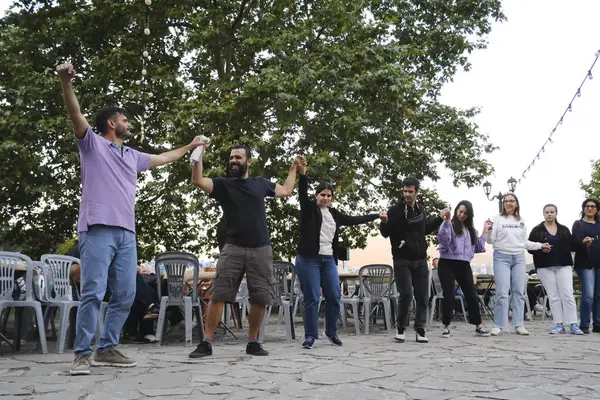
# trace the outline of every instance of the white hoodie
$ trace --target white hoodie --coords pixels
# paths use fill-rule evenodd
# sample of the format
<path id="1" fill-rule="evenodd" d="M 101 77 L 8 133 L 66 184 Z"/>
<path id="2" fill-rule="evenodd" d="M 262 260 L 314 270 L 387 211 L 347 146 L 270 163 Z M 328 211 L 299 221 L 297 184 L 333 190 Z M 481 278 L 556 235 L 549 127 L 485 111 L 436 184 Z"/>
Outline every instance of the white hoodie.
<path id="1" fill-rule="evenodd" d="M 493 245 L 494 250 L 506 254 L 517 254 L 521 253 L 525 250 L 540 250 L 543 244 L 529 241 L 526 227 L 523 219 L 516 220 L 514 216 L 508 216 L 496 215 L 493 219 L 493 226 L 491 231 L 487 238 L 487 242 Z"/>

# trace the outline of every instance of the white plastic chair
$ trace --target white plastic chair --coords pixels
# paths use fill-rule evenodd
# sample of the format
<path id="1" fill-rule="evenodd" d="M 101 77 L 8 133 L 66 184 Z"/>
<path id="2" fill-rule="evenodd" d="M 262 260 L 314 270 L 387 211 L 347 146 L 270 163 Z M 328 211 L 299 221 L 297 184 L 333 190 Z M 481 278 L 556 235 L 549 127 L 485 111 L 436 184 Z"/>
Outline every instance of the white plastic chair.
<path id="1" fill-rule="evenodd" d="M 274 287 L 275 291 L 275 296 L 272 304 L 267 307 L 259 332 L 258 343 L 264 343 L 264 339 L 266 327 L 269 321 L 271 311 L 273 306 L 278 306 L 283 312 L 286 338 L 290 343 L 293 339 L 293 317 L 291 307 L 294 300 L 294 291 L 289 289 L 290 285 L 293 289 L 296 280 L 294 264 L 283 261 L 273 261 L 273 272 L 275 283 Z M 288 282 L 288 277 L 291 273 L 292 280 Z"/>
<path id="2" fill-rule="evenodd" d="M 185 330 L 185 340 L 186 346 L 192 345 L 192 321 L 194 309 L 198 309 L 197 319 L 201 337 L 204 337 L 204 332 L 201 303 L 197 293 L 199 270 L 199 262 L 196 256 L 192 254 L 183 252 L 166 252 L 160 254 L 156 257 L 155 266 L 156 271 L 158 296 L 160 300 L 160 307 L 159 316 L 157 324 L 156 337 L 159 346 L 162 344 L 163 334 L 167 310 L 168 306 L 183 306 L 184 310 Z M 185 273 L 189 263 L 193 268 L 193 285 L 191 289 L 191 296 L 184 295 L 185 281 Z M 163 296 L 161 289 L 161 280 L 160 266 L 164 264 L 167 282 L 167 295 Z"/>
<path id="3" fill-rule="evenodd" d="M 393 293 L 392 286 L 394 279 L 394 273 L 393 268 L 389 265 L 377 264 L 373 264 L 361 267 L 359 271 L 360 295 L 364 304 L 363 313 L 364 311 L 364 318 L 365 334 L 369 334 L 370 319 L 371 311 L 371 305 L 374 304 L 382 303 L 384 308 L 384 313 L 387 331 L 392 332 L 392 325 L 391 304 Z"/>
<path id="4" fill-rule="evenodd" d="M 80 302 L 73 299 L 70 278 L 71 263 L 81 264 L 80 260 L 69 256 L 49 254 L 44 254 L 41 258 L 40 266 L 43 272 L 45 279 L 43 303 L 48 306 L 45 313 L 45 318 L 52 313 L 52 307 L 57 307 L 60 314 L 60 320 L 58 336 L 57 353 L 63 353 L 64 351 L 68 329 L 70 310 L 79 306 Z"/>
<path id="5" fill-rule="evenodd" d="M 32 286 L 33 266 L 33 262 L 29 257 L 19 253 L 5 252 L 0 252 L 0 314 L 4 308 L 11 307 L 31 307 L 35 310 L 37 327 L 39 332 L 39 338 L 43 354 L 48 353 L 43 314 L 42 312 L 41 303 L 33 298 Z M 13 292 L 15 284 L 15 273 L 17 264 L 21 262 L 26 263 L 26 295 L 24 300 L 13 300 Z"/>
<path id="6" fill-rule="evenodd" d="M 431 308 L 429 324 L 431 325 L 433 323 L 433 319 L 437 305 L 438 300 L 444 300 L 443 291 L 439 277 L 439 272 L 436 270 L 432 270 L 430 274 L 431 280 L 430 289 L 434 295 L 432 298 L 430 308 Z M 466 311 L 462 297 L 456 294 L 454 298 L 459 300 L 465 322 L 467 321 L 467 316 Z"/>

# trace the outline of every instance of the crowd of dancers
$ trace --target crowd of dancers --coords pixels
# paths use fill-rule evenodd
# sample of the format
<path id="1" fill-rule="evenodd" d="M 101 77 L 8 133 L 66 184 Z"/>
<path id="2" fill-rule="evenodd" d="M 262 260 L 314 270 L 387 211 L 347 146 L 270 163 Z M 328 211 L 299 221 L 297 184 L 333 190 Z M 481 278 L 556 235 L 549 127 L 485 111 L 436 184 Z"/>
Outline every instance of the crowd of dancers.
<path id="1" fill-rule="evenodd" d="M 380 233 L 391 241 L 395 285 L 399 293 L 395 340 L 404 343 L 409 322 L 409 309 L 414 296 L 416 305 L 414 327 L 416 342 L 429 342 L 425 332 L 430 280 L 426 236 L 439 229 L 439 274 L 444 296 L 442 308 L 443 337 L 449 337 L 456 282 L 462 288 L 469 310 L 469 320 L 478 336 L 500 335 L 508 329 L 509 308 L 512 312 L 512 325 L 518 335 L 529 335 L 524 325 L 524 298 L 526 286 L 525 251 L 533 253 L 535 266 L 547 292 L 555 325 L 551 333 L 589 334 L 591 313 L 594 332 L 600 332 L 600 257 L 598 200 L 588 199 L 582 204 L 582 217 L 574 225 L 572 231 L 557 222 L 557 207 L 550 204 L 543 208 L 544 221 L 535 227 L 528 236 L 517 198 L 512 192 L 504 196 L 502 213 L 485 222 L 480 234 L 473 226 L 473 207 L 469 201 L 461 201 L 454 210 L 442 209 L 436 218 L 429 218 L 425 207 L 416 201 L 421 182 L 410 176 L 402 181 L 402 199 L 386 211 L 362 216 L 348 216 L 333 207 L 334 189 L 330 184 L 318 184 L 314 196 L 310 195 L 306 159 L 298 155 L 291 164 L 287 178 L 282 185 L 247 174 L 252 162 L 252 149 L 239 144 L 230 150 L 227 177 L 209 178 L 203 176 L 202 155 L 192 163 L 192 184 L 220 203 L 226 225 L 226 238 L 217 263 L 217 270 L 206 315 L 205 338 L 189 356 L 195 358 L 213 355 L 212 340 L 225 303 L 234 303 L 242 277 L 246 276 L 251 304 L 248 319 L 249 330 L 246 353 L 262 357 L 269 354 L 257 340 L 264 314 L 274 295 L 273 257 L 266 217 L 265 197 L 291 197 L 298 179 L 300 210 L 300 231 L 295 268 L 304 297 L 304 348 L 311 348 L 318 338 L 318 306 L 322 292 L 326 302 L 324 335 L 333 345 L 343 346 L 337 330 L 340 307 L 340 287 L 337 267 L 339 227 L 366 223 L 379 219 Z M 89 375 L 92 364 L 132 368 L 137 362 L 117 349 L 120 333 L 134 298 L 137 260 L 134 211 L 137 176 L 142 171 L 176 161 L 197 147 L 210 148 L 206 138 L 197 137 L 187 146 L 157 155 L 146 154 L 122 145 L 132 135 L 125 110 L 113 107 L 103 108 L 96 113 L 95 124 L 100 135 L 95 134 L 81 112 L 72 84 L 75 73 L 72 64 L 62 64 L 57 69 L 68 114 L 73 124 L 81 165 L 82 196 L 78 222 L 79 246 L 82 264 L 81 302 L 77 316 L 75 359 L 70 371 L 74 375 Z M 476 252 L 485 252 L 485 242 L 492 244 L 496 287 L 493 328 L 488 331 L 482 324 L 470 262 Z M 111 295 L 102 332 L 94 354 L 91 349 L 101 302 L 109 284 Z M 575 252 L 575 266 L 582 288 L 579 326 L 573 292 L 571 252 Z"/>

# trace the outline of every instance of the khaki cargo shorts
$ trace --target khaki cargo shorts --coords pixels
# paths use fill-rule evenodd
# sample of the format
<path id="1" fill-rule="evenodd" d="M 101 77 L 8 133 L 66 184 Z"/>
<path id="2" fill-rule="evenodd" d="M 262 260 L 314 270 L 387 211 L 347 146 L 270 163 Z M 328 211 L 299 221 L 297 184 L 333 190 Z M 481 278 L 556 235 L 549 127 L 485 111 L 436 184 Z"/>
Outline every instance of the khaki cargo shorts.
<path id="1" fill-rule="evenodd" d="M 273 273 L 273 257 L 271 245 L 257 248 L 247 248 L 226 244 L 220 254 L 217 264 L 217 269 L 211 290 L 211 301 L 220 302 L 234 303 L 243 277 L 246 276 L 250 300 L 251 304 L 270 305 L 275 295 L 275 279 Z"/>

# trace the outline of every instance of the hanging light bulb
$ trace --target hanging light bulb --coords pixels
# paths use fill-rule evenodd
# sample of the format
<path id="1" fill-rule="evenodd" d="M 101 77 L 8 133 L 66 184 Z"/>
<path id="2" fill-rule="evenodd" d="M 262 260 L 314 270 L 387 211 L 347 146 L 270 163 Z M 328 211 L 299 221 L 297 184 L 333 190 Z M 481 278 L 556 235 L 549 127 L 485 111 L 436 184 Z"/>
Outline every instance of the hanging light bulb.
<path id="1" fill-rule="evenodd" d="M 600 57 L 600 50 L 599 50 L 595 53 L 595 57 Z"/>
<path id="2" fill-rule="evenodd" d="M 151 6 L 152 4 L 152 0 L 145 0 L 146 7 L 147 6 Z"/>
<path id="3" fill-rule="evenodd" d="M 147 74 L 147 70 L 146 69 L 142 69 L 141 73 L 145 76 Z"/>
<path id="4" fill-rule="evenodd" d="M 148 51 L 144 50 L 142 54 L 143 54 L 143 57 L 149 57 L 149 55 Z"/>
<path id="5" fill-rule="evenodd" d="M 593 78 L 591 71 L 590 69 L 588 72 L 587 78 L 588 77 L 589 80 L 592 80 Z"/>
<path id="6" fill-rule="evenodd" d="M 577 91 L 577 97 L 581 97 L 581 91 L 579 88 Z"/>
<path id="7" fill-rule="evenodd" d="M 541 151 L 544 152 L 545 152 L 545 146 L 542 146 Z"/>
<path id="8" fill-rule="evenodd" d="M 146 35 L 150 35 L 150 30 L 149 28 L 145 28 L 144 30 L 144 34 Z"/>
<path id="9" fill-rule="evenodd" d="M 548 142 L 550 143 L 554 143 L 553 142 L 551 138 L 548 138 Z"/>
<path id="10" fill-rule="evenodd" d="M 559 122 L 559 124 L 561 124 L 562 126 L 563 122 L 563 118 L 561 118 Z"/>
<path id="11" fill-rule="evenodd" d="M 148 62 L 149 61 L 151 60 L 151 56 L 149 54 L 147 57 Z"/>
<path id="12" fill-rule="evenodd" d="M 568 109 L 569 112 L 572 112 L 572 106 L 573 105 L 569 104 Z"/>

